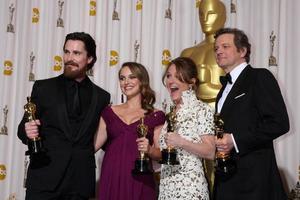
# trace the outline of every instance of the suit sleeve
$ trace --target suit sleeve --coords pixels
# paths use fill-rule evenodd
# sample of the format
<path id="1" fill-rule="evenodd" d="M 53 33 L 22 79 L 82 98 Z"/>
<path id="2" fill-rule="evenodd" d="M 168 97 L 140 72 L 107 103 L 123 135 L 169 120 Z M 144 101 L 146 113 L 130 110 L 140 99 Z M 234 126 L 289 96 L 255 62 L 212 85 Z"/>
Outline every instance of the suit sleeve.
<path id="1" fill-rule="evenodd" d="M 25 124 L 27 121 L 26 117 L 25 116 L 25 112 L 21 121 L 18 126 L 18 130 L 17 134 L 19 138 L 22 142 L 22 143 L 27 144 L 27 139 L 28 139 L 26 135 L 25 128 Z M 37 93 L 38 89 L 37 88 L 38 82 L 35 82 L 32 89 L 31 97 L 31 101 L 36 104 L 37 100 L 37 95 L 38 97 Z M 37 111 L 39 110 L 38 107 L 38 105 L 36 105 L 37 107 Z M 26 101 L 27 103 L 27 100 Z"/>
<path id="2" fill-rule="evenodd" d="M 264 69 L 258 69 L 256 79 L 254 82 L 253 95 L 254 93 L 253 103 L 249 110 L 249 113 L 245 114 L 253 115 L 249 119 L 251 120 L 246 128 L 245 132 L 241 134 L 236 134 L 234 137 L 239 149 L 241 155 L 254 150 L 267 147 L 268 145 L 272 146 L 273 140 L 289 131 L 289 120 L 285 104 L 278 84 L 276 80 L 272 74 L 268 70 Z"/>

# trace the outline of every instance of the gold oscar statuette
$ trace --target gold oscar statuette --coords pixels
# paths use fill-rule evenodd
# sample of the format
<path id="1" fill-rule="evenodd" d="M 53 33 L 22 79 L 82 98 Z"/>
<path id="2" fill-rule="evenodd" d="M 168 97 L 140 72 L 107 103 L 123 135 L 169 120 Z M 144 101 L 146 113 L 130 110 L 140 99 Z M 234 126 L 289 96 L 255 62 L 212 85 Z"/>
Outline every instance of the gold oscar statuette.
<path id="1" fill-rule="evenodd" d="M 28 140 L 28 150 L 26 153 L 26 155 L 31 155 L 41 153 L 43 150 L 42 138 L 39 136 L 36 137 Z M 26 117 L 28 122 L 36 120 L 36 115 L 35 117 L 36 111 L 36 105 L 32 102 L 31 101 L 31 97 L 27 97 L 27 102 L 24 106 L 25 113 L 25 117 Z"/>
<path id="2" fill-rule="evenodd" d="M 221 177 L 219 178 L 227 178 L 234 174 L 236 170 L 236 164 L 235 162 L 230 155 L 230 153 L 228 153 L 217 151 L 216 154 L 215 173 Z M 223 138 L 224 132 L 224 122 L 221 118 L 219 113 L 216 113 L 214 116 L 215 136 L 219 139 Z"/>
<path id="3" fill-rule="evenodd" d="M 139 154 L 139 159 L 138 157 L 135 161 L 135 167 L 132 171 L 133 176 L 134 175 L 145 174 L 151 174 L 153 173 L 152 166 L 151 166 L 149 158 L 148 158 L 146 153 L 142 151 L 140 151 Z M 137 127 L 138 137 L 141 138 L 146 137 L 146 136 L 148 132 L 148 126 L 144 124 L 144 117 L 141 118 L 141 122 Z"/>
<path id="4" fill-rule="evenodd" d="M 191 58 L 195 63 L 197 67 L 198 76 L 200 83 L 197 93 L 200 99 L 205 102 L 214 108 L 217 95 L 222 86 L 219 80 L 219 76 L 225 75 L 224 70 L 218 66 L 215 57 L 214 43 L 215 41 L 214 36 L 216 32 L 220 29 L 224 27 L 226 20 L 226 9 L 225 5 L 223 1 L 217 0 L 201 0 L 199 6 L 199 19 L 201 27 L 201 30 L 206 37 L 199 43 L 191 47 L 186 48 L 181 52 L 181 56 Z"/>
<path id="5" fill-rule="evenodd" d="M 168 148 L 162 150 L 161 152 L 162 156 L 162 161 L 161 159 L 160 164 L 172 165 L 176 165 L 180 163 L 179 162 L 177 159 L 177 152 L 175 148 L 170 146 L 166 147 Z M 170 108 L 170 112 L 166 115 L 167 125 L 167 132 L 174 132 L 176 129 L 176 120 L 175 106 L 173 106 Z"/>

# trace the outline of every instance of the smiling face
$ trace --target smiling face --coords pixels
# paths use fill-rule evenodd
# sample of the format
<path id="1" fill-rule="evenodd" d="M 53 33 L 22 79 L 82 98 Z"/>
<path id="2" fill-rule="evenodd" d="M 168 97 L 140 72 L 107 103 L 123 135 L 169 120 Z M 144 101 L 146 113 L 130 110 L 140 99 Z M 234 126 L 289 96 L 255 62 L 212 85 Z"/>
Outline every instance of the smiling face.
<path id="1" fill-rule="evenodd" d="M 82 80 L 85 78 L 87 69 L 87 65 L 92 62 L 93 58 L 94 57 L 88 57 L 87 52 L 85 48 L 85 46 L 83 42 L 79 40 L 68 40 L 65 45 L 64 48 L 64 53 L 63 57 L 64 63 L 64 75 L 69 78 L 74 79 L 80 82 Z"/>
<path id="2" fill-rule="evenodd" d="M 126 95 L 127 99 L 129 99 L 136 96 L 141 95 L 141 89 L 140 91 L 141 83 L 139 79 L 138 79 L 136 75 L 132 73 L 132 72 L 128 66 L 124 66 L 121 70 L 119 74 L 119 81 L 121 90 L 124 95 Z"/>
<path id="3" fill-rule="evenodd" d="M 166 73 L 165 80 L 166 87 L 169 93 L 172 100 L 175 104 L 181 104 L 182 102 L 181 95 L 182 97 L 182 92 L 188 90 L 189 88 L 189 84 L 185 82 L 181 81 L 182 80 L 181 75 L 177 73 L 176 67 L 175 64 L 171 64 Z"/>
<path id="4" fill-rule="evenodd" d="M 244 47 L 240 50 L 238 50 L 234 42 L 234 35 L 232 34 L 227 33 L 220 35 L 216 38 L 215 43 L 215 51 L 216 61 L 221 68 L 227 73 L 231 71 L 237 66 L 242 63 L 246 61 L 245 56 L 247 51 Z"/>

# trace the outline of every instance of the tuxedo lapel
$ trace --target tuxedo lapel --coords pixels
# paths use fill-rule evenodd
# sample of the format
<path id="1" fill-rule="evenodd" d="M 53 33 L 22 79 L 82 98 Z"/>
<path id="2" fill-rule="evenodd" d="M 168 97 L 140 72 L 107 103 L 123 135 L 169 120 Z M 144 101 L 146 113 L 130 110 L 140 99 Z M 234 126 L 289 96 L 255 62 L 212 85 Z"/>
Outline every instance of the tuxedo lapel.
<path id="1" fill-rule="evenodd" d="M 93 85 L 92 90 L 91 102 L 87 113 L 77 135 L 77 138 L 76 136 L 75 141 L 79 140 L 82 135 L 86 132 L 90 125 L 92 121 L 95 116 L 94 114 L 96 110 L 97 104 L 99 101 L 97 93 L 96 85 L 95 84 L 91 84 Z"/>
<path id="2" fill-rule="evenodd" d="M 58 94 L 57 96 L 58 100 L 58 105 L 57 105 L 59 108 L 58 117 L 58 121 L 63 129 L 68 139 L 72 141 L 73 139 L 71 133 L 71 128 L 67 111 L 67 108 L 65 94 L 65 85 L 61 75 L 59 77 L 57 82 L 58 88 L 57 86 Z"/>
<path id="3" fill-rule="evenodd" d="M 236 98 L 246 95 L 246 88 L 249 84 L 248 83 L 251 79 L 250 72 L 251 68 L 249 64 L 241 73 L 235 82 L 226 99 L 224 103 L 221 111 L 221 115 L 223 115 L 227 113 L 230 113 L 230 110 L 232 106 L 236 100 Z"/>

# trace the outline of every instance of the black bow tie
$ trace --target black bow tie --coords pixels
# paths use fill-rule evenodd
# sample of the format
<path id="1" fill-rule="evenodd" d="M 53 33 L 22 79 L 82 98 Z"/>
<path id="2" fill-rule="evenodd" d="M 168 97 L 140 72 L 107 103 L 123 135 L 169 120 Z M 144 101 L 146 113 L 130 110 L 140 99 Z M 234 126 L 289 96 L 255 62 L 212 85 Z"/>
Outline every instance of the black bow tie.
<path id="1" fill-rule="evenodd" d="M 232 78 L 230 74 L 231 73 L 228 73 L 224 76 L 220 76 L 220 81 L 223 86 L 226 86 L 227 82 L 230 84 L 232 84 Z"/>

